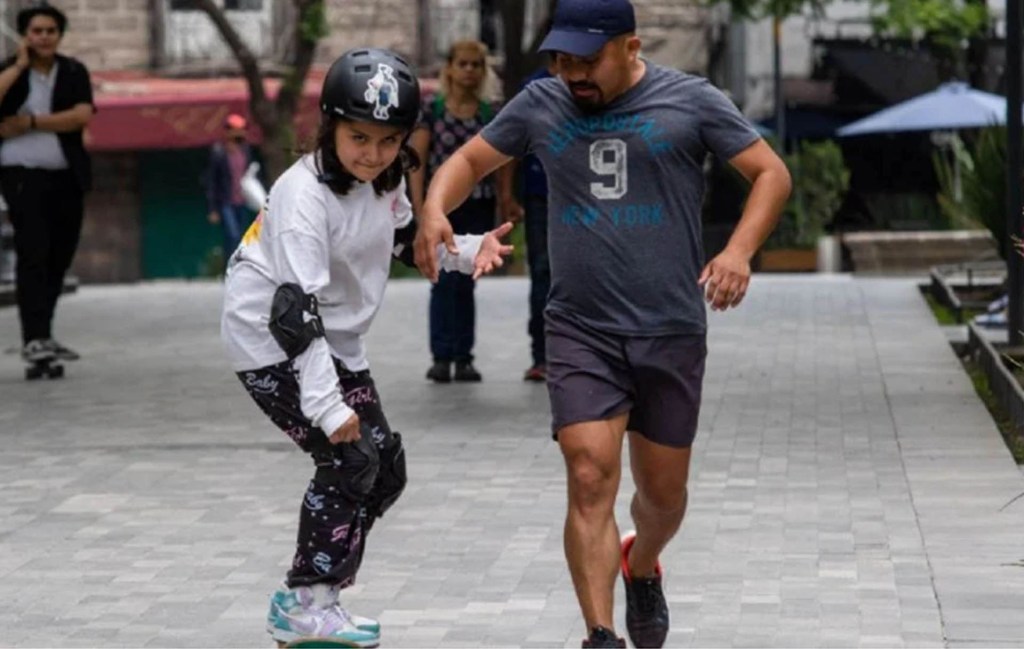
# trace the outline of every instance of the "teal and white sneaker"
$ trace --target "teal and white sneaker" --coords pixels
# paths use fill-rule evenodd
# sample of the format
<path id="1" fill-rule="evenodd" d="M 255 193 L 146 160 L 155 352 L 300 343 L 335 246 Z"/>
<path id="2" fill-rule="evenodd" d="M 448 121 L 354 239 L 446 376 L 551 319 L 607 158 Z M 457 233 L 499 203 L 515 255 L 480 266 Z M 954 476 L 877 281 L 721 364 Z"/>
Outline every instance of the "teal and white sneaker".
<path id="1" fill-rule="evenodd" d="M 357 615 L 351 612 L 347 612 L 355 627 L 364 631 L 379 635 L 381 627 L 378 621 L 374 619 Z M 281 610 L 286 599 L 290 596 L 294 597 L 294 593 L 283 583 L 272 597 L 271 616 L 276 610 Z M 335 585 L 329 585 L 328 587 L 331 592 L 328 595 L 336 604 L 341 590 Z M 274 602 L 278 603 L 277 607 L 273 606 Z"/>
<path id="2" fill-rule="evenodd" d="M 290 589 L 283 585 L 272 595 L 267 620 L 267 629 L 274 640 L 280 643 L 288 643 L 300 639 L 323 638 L 361 648 L 378 647 L 380 640 L 380 625 L 376 620 L 352 615 L 338 603 L 339 588 L 324 583 Z"/>

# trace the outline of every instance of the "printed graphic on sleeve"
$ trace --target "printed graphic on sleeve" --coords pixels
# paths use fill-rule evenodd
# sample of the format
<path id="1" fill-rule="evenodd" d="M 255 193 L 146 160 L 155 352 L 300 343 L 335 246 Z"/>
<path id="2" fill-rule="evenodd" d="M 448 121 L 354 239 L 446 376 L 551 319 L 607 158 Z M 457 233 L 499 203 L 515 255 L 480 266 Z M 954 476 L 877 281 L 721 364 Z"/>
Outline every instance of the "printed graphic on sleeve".
<path id="1" fill-rule="evenodd" d="M 265 208 L 260 211 L 243 236 L 242 241 L 242 245 L 248 245 L 258 240 L 261 232 Z"/>

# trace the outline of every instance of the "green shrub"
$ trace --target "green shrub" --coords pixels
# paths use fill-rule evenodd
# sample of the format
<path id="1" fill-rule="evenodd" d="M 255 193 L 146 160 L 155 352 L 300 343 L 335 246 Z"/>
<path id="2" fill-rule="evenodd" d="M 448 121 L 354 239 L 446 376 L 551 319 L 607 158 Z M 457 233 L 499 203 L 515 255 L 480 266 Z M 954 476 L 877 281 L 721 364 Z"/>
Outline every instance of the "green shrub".
<path id="1" fill-rule="evenodd" d="M 944 215 L 952 228 L 969 228 L 982 226 L 988 228 L 998 243 L 1001 255 L 1005 258 L 1008 250 L 1008 242 L 1006 220 L 1006 152 L 1007 132 L 1005 127 L 994 127 L 981 130 L 971 146 L 964 146 L 957 136 L 953 138 L 953 161 L 940 150 L 932 158 L 940 184 L 940 190 L 937 199 Z M 961 184 L 961 196 L 956 196 L 954 184 L 954 172 L 956 163 L 960 166 Z"/>
<path id="2" fill-rule="evenodd" d="M 813 248 L 825 231 L 825 226 L 841 205 L 849 186 L 850 173 L 845 164 L 840 147 L 833 140 L 817 142 L 803 142 L 797 151 L 783 157 L 793 178 L 793 192 L 778 226 L 765 246 L 771 248 Z"/>

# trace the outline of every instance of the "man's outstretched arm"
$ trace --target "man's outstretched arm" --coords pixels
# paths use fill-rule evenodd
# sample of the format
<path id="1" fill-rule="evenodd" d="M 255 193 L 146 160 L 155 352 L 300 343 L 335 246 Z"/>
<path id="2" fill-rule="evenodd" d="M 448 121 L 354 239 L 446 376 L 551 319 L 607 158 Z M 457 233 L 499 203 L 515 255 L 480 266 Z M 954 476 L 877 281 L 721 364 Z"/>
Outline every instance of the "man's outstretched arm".
<path id="1" fill-rule="evenodd" d="M 511 157 L 501 153 L 477 135 L 455 152 L 433 175 L 421 213 L 416 215 L 419 223 L 414 246 L 416 264 L 422 274 L 433 282 L 437 282 L 438 272 L 436 249 L 438 244 L 443 243 L 450 252 L 457 253 L 450 224 L 446 216 L 468 198 L 476 184 L 496 169 L 510 161 Z"/>

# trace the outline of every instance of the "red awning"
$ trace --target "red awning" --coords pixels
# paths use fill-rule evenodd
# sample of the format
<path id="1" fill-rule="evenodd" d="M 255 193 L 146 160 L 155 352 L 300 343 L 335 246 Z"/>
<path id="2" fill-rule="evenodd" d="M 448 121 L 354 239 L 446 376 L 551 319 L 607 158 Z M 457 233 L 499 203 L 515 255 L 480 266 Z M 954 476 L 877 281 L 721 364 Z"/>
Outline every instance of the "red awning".
<path id="1" fill-rule="evenodd" d="M 248 88 L 243 78 L 177 79 L 146 76 L 142 73 L 127 71 L 100 71 L 92 73 L 94 88 L 94 100 L 98 110 L 85 133 L 86 147 L 93 151 L 104 151 L 187 148 L 207 146 L 218 139 L 222 132 L 224 117 L 233 112 L 248 116 Z M 327 69 L 317 67 L 310 70 L 303 89 L 303 95 L 296 118 L 297 135 L 300 140 L 313 136 L 319 121 L 318 97 Z M 275 96 L 280 84 L 279 79 L 266 79 L 263 85 L 269 97 Z M 261 132 L 250 118 L 250 140 L 255 143 L 261 142 Z M 436 79 L 421 80 L 421 90 L 426 93 L 437 87 Z"/>
<path id="2" fill-rule="evenodd" d="M 248 116 L 248 90 L 243 78 L 181 79 L 150 77 L 130 72 L 94 72 L 94 100 L 98 110 L 85 133 L 86 147 L 95 151 L 185 148 L 206 146 L 219 138 L 222 131 L 224 118 L 233 111 Z M 317 101 L 324 74 L 323 69 L 313 69 L 307 78 L 296 121 L 300 138 L 312 134 L 319 120 Z M 268 79 L 263 83 L 268 96 L 274 97 L 280 85 L 279 79 Z M 260 131 L 254 124 L 250 133 L 253 142 L 260 142 Z"/>

